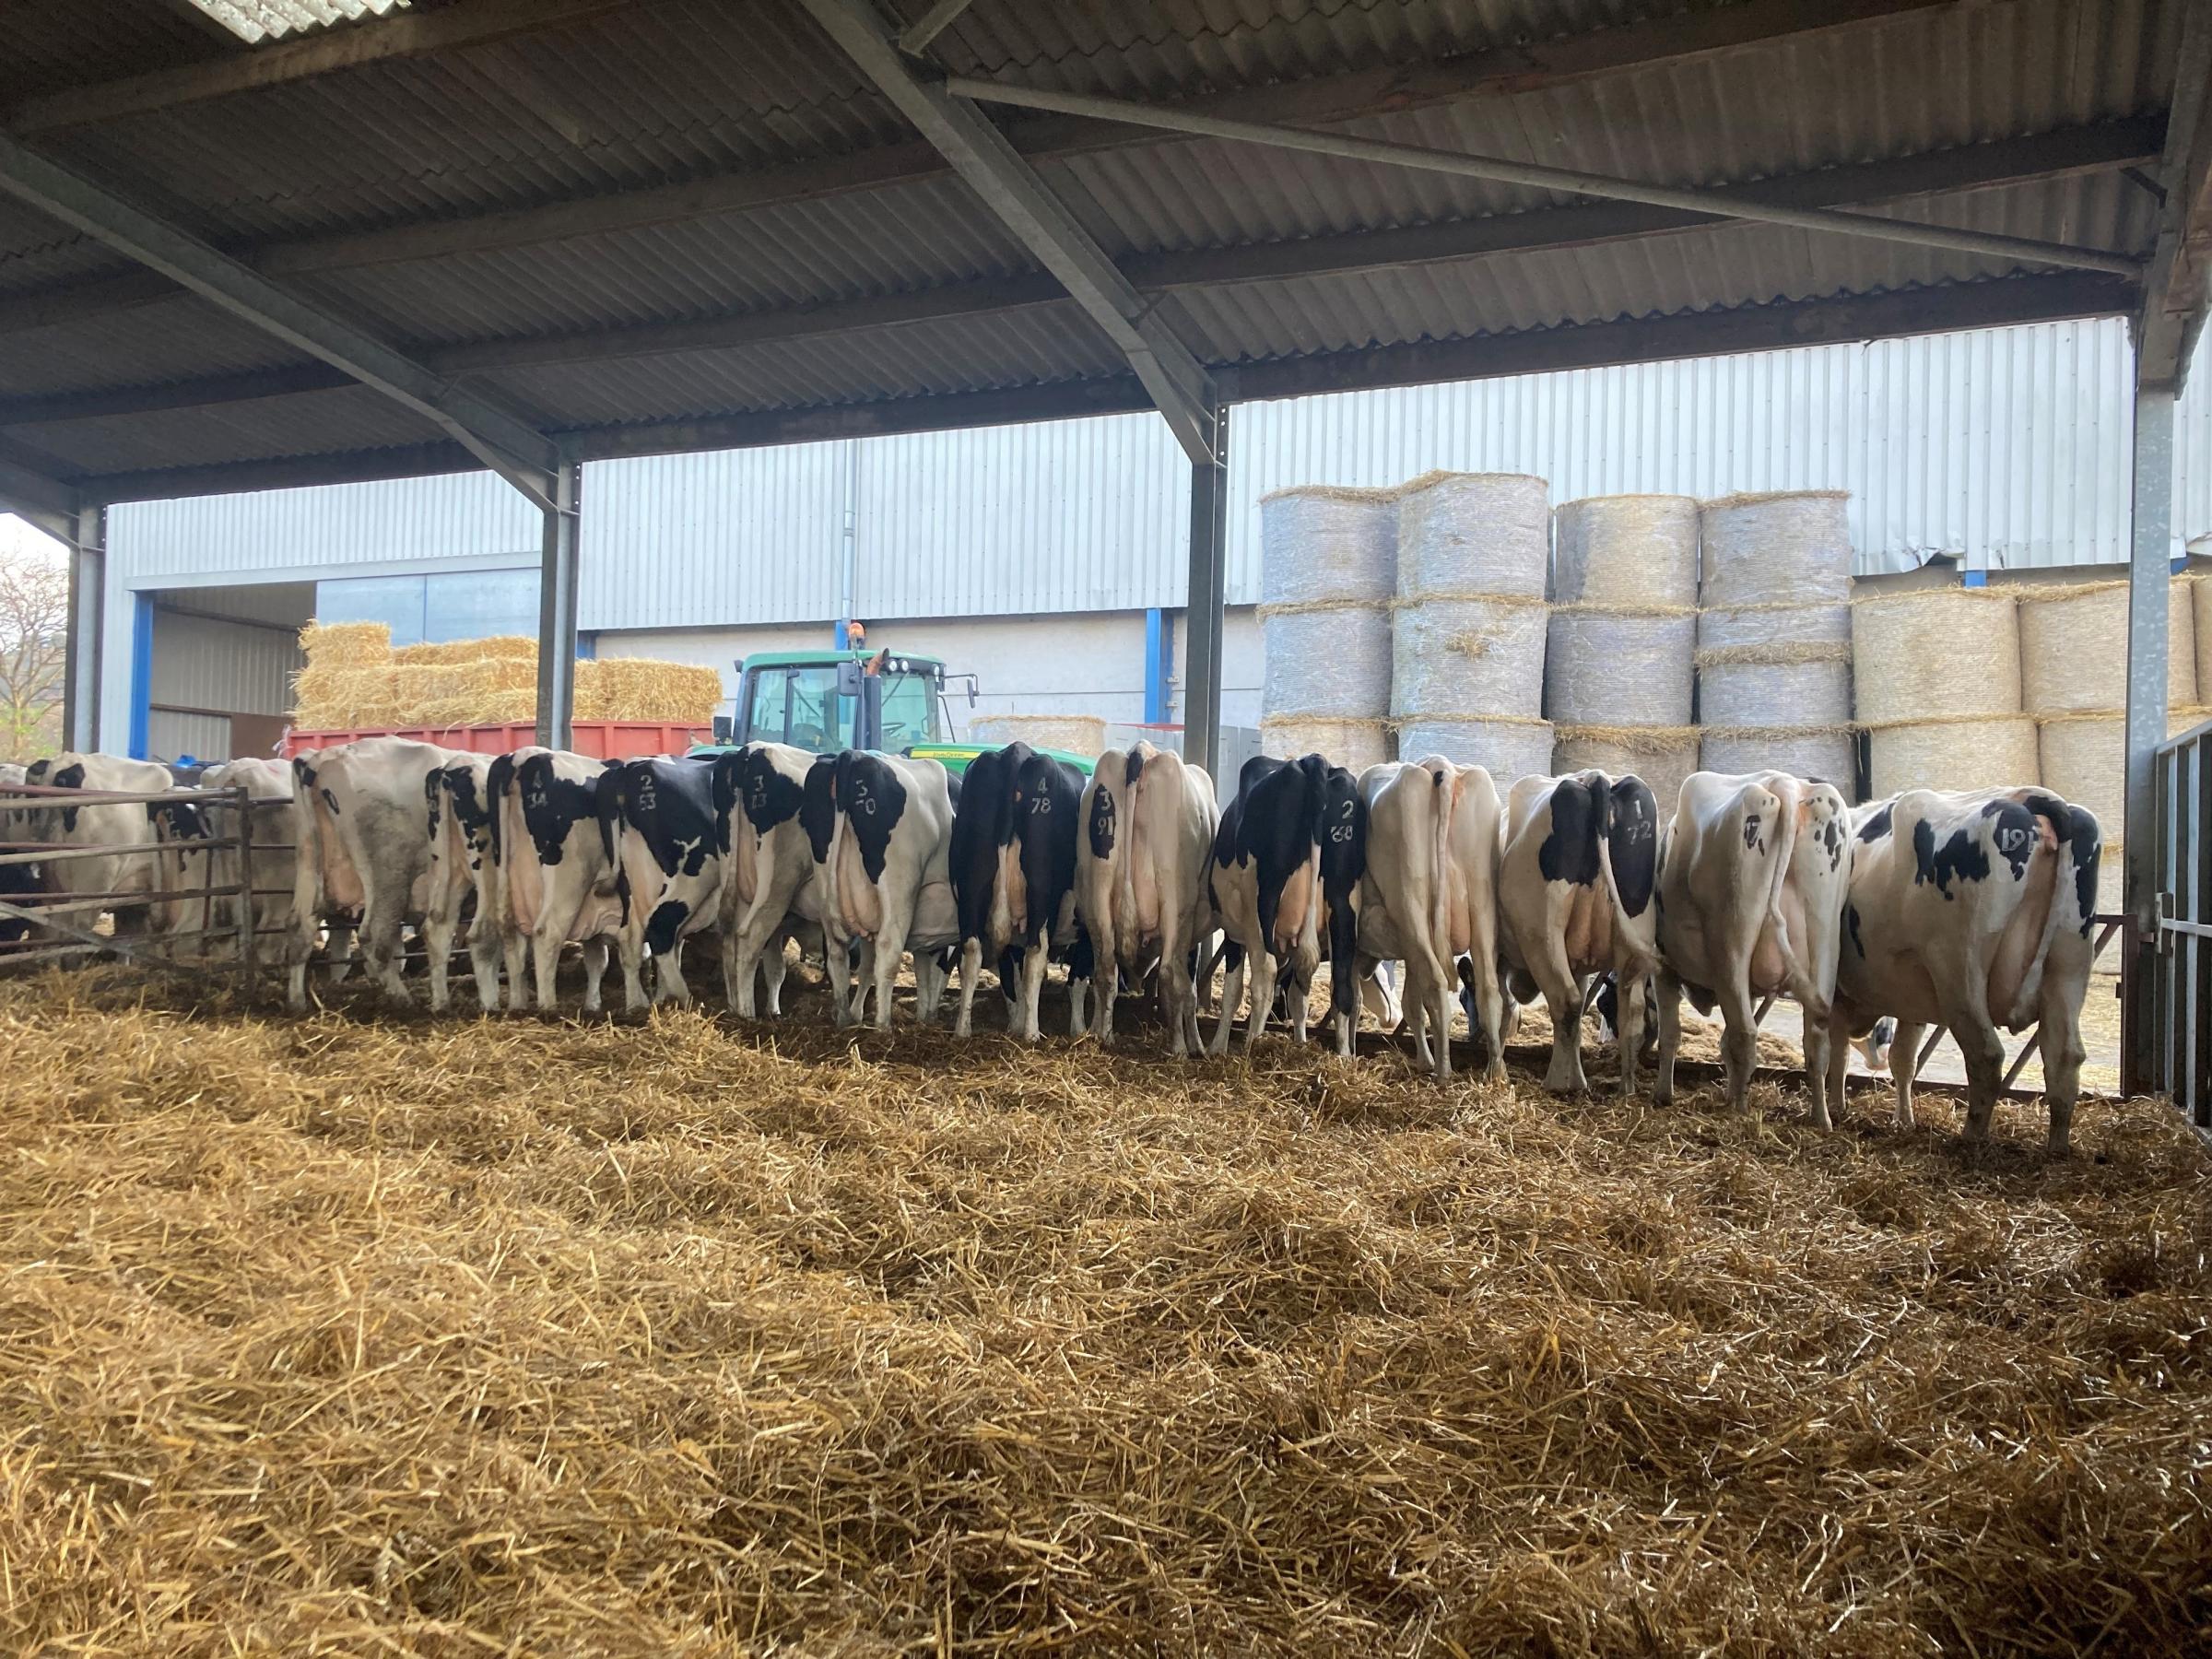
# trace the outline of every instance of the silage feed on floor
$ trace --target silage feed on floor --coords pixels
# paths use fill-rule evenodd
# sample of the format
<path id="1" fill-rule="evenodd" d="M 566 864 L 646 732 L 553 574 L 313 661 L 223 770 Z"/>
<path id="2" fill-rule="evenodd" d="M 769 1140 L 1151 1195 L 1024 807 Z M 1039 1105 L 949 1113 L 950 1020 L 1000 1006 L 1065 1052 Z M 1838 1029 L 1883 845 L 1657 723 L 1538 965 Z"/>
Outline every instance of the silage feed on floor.
<path id="1" fill-rule="evenodd" d="M 2179 1653 L 2212 1647 L 2212 1311 L 2207 1157 L 2171 1108 L 2087 1103 L 2071 1162 L 2046 1162 L 2037 1112 L 2006 1104 L 1985 1159 L 1959 1154 L 1956 1102 L 1924 1096 L 1922 1130 L 1898 1135 L 1871 1094 L 1836 1135 L 1806 1129 L 1799 1101 L 1761 1083 L 1757 1118 L 1731 1119 L 1710 1087 L 1669 1111 L 1428 1081 L 1389 1059 L 1347 1067 L 1282 1041 L 1219 1064 L 907 1031 L 852 1041 L 811 1022 L 752 1028 L 684 1012 L 629 1026 L 245 1016 L 106 971 L 0 985 L 8 1065 L 0 1091 L 0 1646 L 27 1653 Z"/>

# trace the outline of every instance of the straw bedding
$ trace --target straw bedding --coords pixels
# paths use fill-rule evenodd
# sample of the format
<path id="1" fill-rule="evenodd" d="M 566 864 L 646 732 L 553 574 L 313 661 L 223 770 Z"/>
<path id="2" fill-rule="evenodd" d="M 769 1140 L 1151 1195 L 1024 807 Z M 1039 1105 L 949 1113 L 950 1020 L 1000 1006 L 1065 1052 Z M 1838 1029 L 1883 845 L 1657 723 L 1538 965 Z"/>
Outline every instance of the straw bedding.
<path id="1" fill-rule="evenodd" d="M 2200 1142 L 2164 1105 L 2085 1106 L 2071 1162 L 2045 1162 L 2038 1114 L 2006 1104 L 1987 1159 L 1961 1160 L 1953 1102 L 1924 1093 L 1924 1129 L 1899 1135 L 1865 1096 L 1839 1134 L 1806 1130 L 1798 1101 L 1755 1085 L 1764 1119 L 1728 1116 L 1708 1086 L 1665 1112 L 1429 1082 L 1387 1061 L 1350 1068 L 1271 1042 L 1256 1059 L 1181 1065 L 1132 1053 L 787 1025 L 750 1035 L 688 1013 L 634 1027 L 187 1018 L 124 979 L 93 974 L 0 986 L 11 1066 L 0 1083 L 0 1214 L 8 1273 L 0 1372 L 6 1644 L 15 1652 L 1225 1653 L 2180 1653 L 2200 1646 L 2211 1607 L 2211 1177 Z"/>

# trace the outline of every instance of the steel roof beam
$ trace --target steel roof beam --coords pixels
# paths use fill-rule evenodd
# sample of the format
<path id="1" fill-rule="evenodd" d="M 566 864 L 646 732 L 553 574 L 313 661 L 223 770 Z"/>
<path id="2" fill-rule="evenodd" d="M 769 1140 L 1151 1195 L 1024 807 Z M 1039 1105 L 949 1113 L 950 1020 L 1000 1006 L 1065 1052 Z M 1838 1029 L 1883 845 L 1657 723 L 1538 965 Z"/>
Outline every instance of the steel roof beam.
<path id="1" fill-rule="evenodd" d="M 581 22 L 637 4 L 639 0 L 475 0 L 466 4 L 421 12 L 408 11 L 323 30 L 300 39 L 253 48 L 237 41 L 233 53 L 211 60 L 29 97 L 7 110 L 0 124 L 20 135 L 81 126 L 197 103 L 367 65 L 476 46 Z"/>
<path id="2" fill-rule="evenodd" d="M 75 486 L 54 476 L 52 457 L 0 439 L 0 512 L 11 512 L 48 535 L 68 543 L 75 540 L 83 502 Z"/>
<path id="3" fill-rule="evenodd" d="M 192 235 L 156 218 L 7 136 L 0 136 L 0 190 L 184 286 L 211 303 L 423 415 L 545 509 L 550 505 L 556 454 L 551 441 L 524 419 L 486 396 L 456 385 L 340 318 L 289 293 Z"/>
<path id="4" fill-rule="evenodd" d="M 978 109 L 919 77 L 869 0 L 801 0 L 818 26 L 946 159 L 953 170 L 1065 288 L 1129 362 L 1192 459 L 1211 460 L 1218 396 L 1206 373 L 1153 304 L 1138 292 L 1062 203 Z"/>
<path id="5" fill-rule="evenodd" d="M 2136 323 L 2137 385 L 2181 388 L 2212 296 L 2212 6 L 2198 4 L 2186 11 L 2176 66 L 2175 93 L 2157 175 L 2163 194 L 2157 241 L 2146 274 L 2144 308 Z"/>
<path id="6" fill-rule="evenodd" d="M 1647 235 L 1677 233 L 1728 222 L 1717 215 L 1606 204 L 1538 209 L 1389 230 L 1344 233 L 1227 249 L 1181 250 L 1127 259 L 1121 268 L 1140 290 L 1164 290 L 1373 270 L 1595 245 Z M 1056 281 L 1041 273 L 800 309 L 741 312 L 724 316 L 418 349 L 417 359 L 442 374 L 635 359 L 671 353 L 724 349 L 936 321 L 1013 315 L 1071 303 Z M 1763 201 L 1818 206 L 1873 203 L 2004 186 L 2123 168 L 2160 155 L 2163 123 L 2148 118 L 2073 128 L 1717 188 Z M 321 364 L 182 382 L 0 400 L 0 427 L 98 418 L 310 392 L 351 382 Z"/>
<path id="7" fill-rule="evenodd" d="M 972 4 L 972 0 L 937 0 L 924 15 L 900 33 L 897 42 L 900 50 L 911 55 L 918 56 Z"/>
<path id="8" fill-rule="evenodd" d="M 1203 96 L 1172 107 L 1248 120 L 1323 124 L 1432 107 L 1468 99 L 1517 94 L 1950 6 L 1953 0 L 1751 0 L 1740 4 L 1634 23 L 1534 45 L 1518 45 Z M 266 275 L 286 275 L 463 255 L 641 229 L 942 178 L 949 171 L 943 156 L 926 142 L 908 142 L 665 185 L 491 212 L 272 242 L 238 254 Z M 1181 136 L 1109 122 L 1053 115 L 1015 124 L 1005 134 L 1013 148 L 1033 162 L 1178 141 Z M 12 301 L 0 301 L 0 333 L 7 330 Z M 144 303 L 143 296 L 126 291 L 116 303 Z"/>
<path id="9" fill-rule="evenodd" d="M 2127 276 L 2136 275 L 2144 261 L 2109 251 L 1911 222 L 1832 209 L 1771 205 L 1739 194 L 1654 185 L 1618 177 L 1270 124 L 1231 120 L 1112 98 L 1016 86 L 955 76 L 945 82 L 945 90 L 954 97 L 1123 122 L 1218 140 L 1285 149 L 1368 164 L 1391 166 L 1782 226 Z"/>

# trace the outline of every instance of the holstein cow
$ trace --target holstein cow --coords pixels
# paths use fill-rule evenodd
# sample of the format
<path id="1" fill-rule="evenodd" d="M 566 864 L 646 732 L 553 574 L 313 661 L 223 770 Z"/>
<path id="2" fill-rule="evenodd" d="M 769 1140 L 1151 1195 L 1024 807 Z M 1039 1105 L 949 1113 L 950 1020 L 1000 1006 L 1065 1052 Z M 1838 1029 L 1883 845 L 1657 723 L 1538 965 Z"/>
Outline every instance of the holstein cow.
<path id="1" fill-rule="evenodd" d="M 1439 1079 L 1450 1077 L 1449 1038 L 1458 961 L 1465 960 L 1471 1022 L 1483 1048 L 1487 1080 L 1504 1079 L 1505 1004 L 1497 966 L 1497 891 L 1502 837 L 1502 807 L 1488 770 L 1431 757 L 1414 763 L 1385 762 L 1363 771 L 1359 787 L 1368 806 L 1367 859 L 1359 931 L 1362 956 L 1406 963 L 1406 1017 L 1420 1065 L 1432 1065 Z M 1427 1028 L 1433 1024 L 1435 1044 L 1432 1061 Z"/>
<path id="2" fill-rule="evenodd" d="M 656 968 L 653 999 L 688 1003 L 692 996 L 681 974 L 681 950 L 687 935 L 712 925 L 718 917 L 723 872 L 713 793 L 713 761 L 709 759 L 633 759 L 606 768 L 597 782 L 597 809 L 605 859 L 615 867 L 621 909 L 617 945 L 624 973 L 627 1009 L 635 1013 L 647 1006 L 641 975 L 642 960 L 650 953 Z"/>
<path id="3" fill-rule="evenodd" d="M 815 859 L 800 816 L 808 774 L 818 758 L 812 752 L 783 744 L 751 743 L 716 757 L 712 767 L 712 794 L 724 868 L 719 921 L 725 997 L 731 1009 L 745 1019 L 757 1017 L 756 984 L 765 989 L 767 1013 L 780 1017 L 780 994 L 786 970 L 784 942 L 794 930 L 794 911 L 804 905 L 815 877 Z"/>
<path id="4" fill-rule="evenodd" d="M 130 895 L 162 891 L 172 870 L 161 867 L 171 861 L 151 852 L 52 859 L 41 863 L 45 890 L 57 894 L 123 894 L 109 908 L 116 935 L 140 932 L 158 923 L 143 901 L 134 902 Z M 33 839 L 74 848 L 152 846 L 159 837 L 160 807 L 129 803 L 78 806 L 48 804 L 32 815 Z M 135 794 L 165 793 L 176 787 L 168 768 L 159 763 L 66 751 L 27 767 L 25 782 L 62 789 Z M 68 924 L 88 932 L 96 915 L 81 911 L 68 913 Z"/>
<path id="5" fill-rule="evenodd" d="M 441 1013 L 449 1006 L 451 958 L 464 915 L 474 906 L 466 938 L 479 1004 L 486 1013 L 499 1008 L 500 942 L 498 926 L 498 877 L 489 780 L 495 759 L 478 753 L 464 753 L 429 772 L 424 782 L 429 866 L 420 929 L 429 966 L 430 1009 Z"/>
<path id="6" fill-rule="evenodd" d="M 948 862 L 954 799 L 945 767 L 936 760 L 847 750 L 817 759 L 806 779 L 800 814 L 816 865 L 834 1020 L 841 1027 L 864 1020 L 872 991 L 877 1029 L 892 1025 L 891 987 L 905 951 L 914 954 L 918 1015 L 924 1024 L 935 1018 L 944 987 L 944 970 L 935 954 L 959 942 L 959 921 L 949 879 Z M 850 946 L 859 944 L 856 985 Z"/>
<path id="7" fill-rule="evenodd" d="M 1619 1092 L 1633 1093 L 1643 1013 L 1642 983 L 1657 966 L 1655 893 L 1658 827 L 1656 804 L 1650 787 L 1632 775 L 1617 780 L 1592 770 L 1559 779 L 1527 777 L 1515 782 L 1509 797 L 1499 889 L 1501 953 L 1514 972 L 1514 994 L 1524 1002 L 1540 990 L 1553 1023 L 1553 1053 L 1545 1086 L 1560 1093 L 1587 1088 L 1580 1051 L 1583 985 L 1590 974 L 1611 969 L 1623 987 Z"/>
<path id="8" fill-rule="evenodd" d="M 488 769 L 489 832 L 494 875 L 485 926 L 496 935 L 508 980 L 510 1008 L 527 1008 L 531 999 L 524 978 L 526 955 L 539 1008 L 555 1008 L 558 964 L 565 943 L 581 943 L 585 971 L 584 1013 L 598 1013 L 609 940 L 618 936 L 624 921 L 617 862 L 609 853 L 597 810 L 600 780 L 613 763 L 566 751 L 533 746 L 495 759 Z"/>
<path id="9" fill-rule="evenodd" d="M 253 951 L 257 961 L 266 949 L 272 957 L 282 954 L 282 945 L 264 944 L 264 932 L 290 927 L 298 850 L 293 836 L 293 813 L 271 806 L 252 811 L 253 848 L 249 858 L 255 934 Z M 292 774 L 287 764 L 263 757 L 244 757 L 209 767 L 202 775 L 201 787 L 213 791 L 243 788 L 253 802 L 288 803 L 293 799 Z M 218 820 L 225 826 L 210 861 L 216 886 L 239 886 L 241 875 L 235 841 L 237 826 L 225 814 Z M 249 896 L 222 901 L 225 913 L 235 922 L 237 905 Z"/>
<path id="10" fill-rule="evenodd" d="M 1141 741 L 1126 751 L 1110 749 L 1100 756 L 1081 801 L 1077 886 L 1077 910 L 1093 947 L 1098 1007 L 1093 1027 L 1102 1046 L 1112 1043 L 1112 1012 L 1122 971 L 1136 981 L 1158 965 L 1163 1017 L 1171 1031 L 1171 1052 L 1179 1056 L 1202 1053 L 1192 955 L 1208 944 L 1213 926 L 1207 893 L 1208 865 L 1218 821 L 1213 782 L 1204 769 Z"/>
<path id="11" fill-rule="evenodd" d="M 432 864 L 425 812 L 431 773 L 465 758 L 457 751 L 409 739 L 379 736 L 301 753 L 292 759 L 297 858 L 288 1002 L 296 1011 L 306 1007 L 306 969 L 324 919 L 356 914 L 364 971 L 396 1003 L 411 1000 L 401 978 L 403 927 L 426 916 Z"/>
<path id="12" fill-rule="evenodd" d="M 35 862 L 0 864 L 0 901 L 19 902 L 24 897 L 41 891 L 40 865 Z M 29 828 L 38 821 L 27 809 L 0 810 L 0 842 L 40 839 Z M 18 941 L 28 936 L 31 924 L 18 917 L 0 917 L 0 943 Z M 23 784 L 27 780 L 27 768 L 21 763 L 0 762 L 0 787 Z"/>
<path id="13" fill-rule="evenodd" d="M 1317 753 L 1293 760 L 1254 755 L 1241 768 L 1237 795 L 1221 815 L 1212 846 L 1208 895 L 1214 921 L 1227 937 L 1229 971 L 1212 1053 L 1226 1053 L 1247 960 L 1250 964 L 1251 1005 L 1246 1043 L 1257 1042 L 1272 1010 L 1278 979 L 1288 982 L 1289 1020 L 1295 1040 L 1305 1041 L 1312 978 L 1324 952 L 1332 971 L 1331 1004 L 1340 1057 L 1350 1058 L 1359 1007 L 1358 900 L 1367 858 L 1368 806 L 1352 774 Z"/>
<path id="14" fill-rule="evenodd" d="M 1885 1013 L 1898 1020 L 1890 1056 L 1900 1126 L 1912 1126 L 1915 1053 L 1924 1026 L 1947 1028 L 1964 1055 L 1968 1079 L 1967 1139 L 1979 1143 L 1987 1136 L 2006 1059 L 2000 1028 L 2016 1032 L 2038 1022 L 2052 1152 L 2066 1153 L 2083 1054 L 2078 1019 L 2093 956 L 2090 936 L 2101 850 L 2100 825 L 2092 813 L 2039 788 L 1954 793 L 1910 791 L 1864 812 L 1852 841 L 1833 1013 L 1834 1035 L 1865 1030 Z M 1845 1044 L 1830 1041 L 1830 1097 L 1840 1102 Z"/>
<path id="15" fill-rule="evenodd" d="M 960 938 L 960 991 L 955 1035 L 971 1035 L 972 1000 L 985 957 L 996 966 L 1009 1003 L 1011 1030 L 1018 1037 L 1032 1041 L 1041 1036 L 1039 1008 L 1047 961 L 1056 954 L 1069 963 L 1070 1035 L 1081 1034 L 1093 954 L 1075 914 L 1075 884 L 1083 779 L 1077 769 L 1018 742 L 977 757 L 967 768 L 952 826 L 948 861 Z"/>
<path id="16" fill-rule="evenodd" d="M 1702 1013 L 1718 1005 L 1724 1023 L 1723 1044 L 1729 1105 L 1744 1110 L 1758 1053 L 1757 1003 L 1768 994 L 1788 994 L 1801 1007 L 1813 1123 L 1824 1128 L 1831 1122 L 1827 1083 L 1829 1036 L 1848 861 L 1848 806 L 1834 786 L 1773 771 L 1735 776 L 1700 771 L 1686 779 L 1664 841 L 1659 878 L 1657 1008 L 1661 1031 L 1656 1100 L 1672 1100 L 1683 990 Z M 1623 1011 L 1624 1020 L 1641 1024 L 1639 1007 Z"/>

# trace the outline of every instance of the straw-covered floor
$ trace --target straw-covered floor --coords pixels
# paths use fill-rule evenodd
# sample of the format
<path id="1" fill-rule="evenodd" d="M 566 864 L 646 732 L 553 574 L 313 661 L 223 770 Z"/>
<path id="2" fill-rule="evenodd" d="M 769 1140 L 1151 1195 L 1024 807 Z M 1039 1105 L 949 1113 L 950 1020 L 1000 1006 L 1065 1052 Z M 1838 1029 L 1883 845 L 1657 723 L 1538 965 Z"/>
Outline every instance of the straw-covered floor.
<path id="1" fill-rule="evenodd" d="M 1432 1084 L 1387 1059 L 1348 1068 L 1281 1042 L 1219 1064 L 913 1031 L 850 1041 L 811 1021 L 759 1029 L 682 1012 L 637 1026 L 243 1017 L 106 971 L 0 984 L 8 1063 L 0 1092 L 0 1642 L 8 1652 L 1676 1653 L 2183 1653 L 2212 1641 L 2211 1182 L 2204 1148 L 2169 1107 L 2085 1103 L 2073 1161 L 2047 1163 L 2035 1113 L 2006 1104 L 1989 1157 L 1961 1158 L 1955 1104 L 1925 1095 L 1920 1132 L 1900 1135 L 1872 1095 L 1826 1136 L 1768 1084 L 1754 1119 L 1729 1118 L 1708 1086 L 1671 1111 Z"/>

